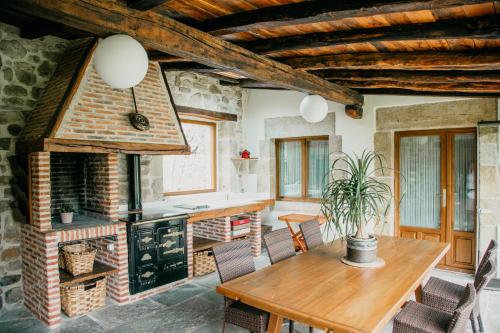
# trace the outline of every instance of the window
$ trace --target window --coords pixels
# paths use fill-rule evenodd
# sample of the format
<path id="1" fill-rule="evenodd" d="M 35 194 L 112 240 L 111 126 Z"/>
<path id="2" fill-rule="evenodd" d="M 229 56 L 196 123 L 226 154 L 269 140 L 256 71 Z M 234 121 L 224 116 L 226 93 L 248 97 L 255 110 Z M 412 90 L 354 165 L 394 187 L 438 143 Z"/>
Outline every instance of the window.
<path id="1" fill-rule="evenodd" d="M 191 154 L 187 155 L 170 155 L 164 156 L 163 163 L 163 182 L 164 194 L 170 195 L 199 193 L 216 191 L 216 124 L 207 122 L 188 120 L 182 120 L 182 127 L 188 143 L 191 148 Z"/>
<path id="2" fill-rule="evenodd" d="M 313 137 L 309 138 L 298 138 L 280 139 L 276 140 L 277 172 L 277 198 L 287 200 L 317 201 L 321 198 L 323 189 L 327 181 L 329 165 L 329 146 L 328 137 Z"/>

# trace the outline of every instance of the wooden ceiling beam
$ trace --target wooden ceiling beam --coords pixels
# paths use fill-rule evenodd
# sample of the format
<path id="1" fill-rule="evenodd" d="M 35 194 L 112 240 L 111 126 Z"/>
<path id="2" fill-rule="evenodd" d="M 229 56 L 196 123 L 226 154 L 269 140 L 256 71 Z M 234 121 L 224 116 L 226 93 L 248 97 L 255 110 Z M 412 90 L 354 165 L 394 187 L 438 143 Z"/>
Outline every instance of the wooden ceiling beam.
<path id="1" fill-rule="evenodd" d="M 187 58 L 202 64 L 218 68 L 225 71 L 237 73 L 242 76 L 271 83 L 283 88 L 321 95 L 326 99 L 345 104 L 363 104 L 363 97 L 354 91 L 334 84 L 306 72 L 293 70 L 291 67 L 261 56 L 238 46 L 195 29 L 152 11 L 142 12 L 129 8 L 116 1 L 86 0 L 20 0 L 5 2 L 3 6 L 46 18 L 79 29 L 91 32 L 106 30 L 110 33 L 119 33 L 128 34 L 144 44 L 162 52 L 183 58 Z"/>
<path id="2" fill-rule="evenodd" d="M 349 18 L 365 17 L 395 13 L 445 9 L 460 6 L 492 2 L 484 0 L 453 0 L 413 1 L 391 0 L 387 1 L 373 0 L 333 1 L 329 0 L 322 0 L 318 1 L 308 1 L 277 6 L 272 6 L 254 10 L 236 13 L 205 21 L 200 26 L 204 31 L 208 31 L 212 34 L 219 36 L 259 29 L 267 29 L 285 26 L 325 22 Z"/>
<path id="3" fill-rule="evenodd" d="M 203 73 L 212 73 L 219 72 L 222 70 L 194 62 L 184 61 L 179 61 L 177 62 L 165 62 L 160 64 L 162 69 L 166 71 L 187 71 Z"/>
<path id="4" fill-rule="evenodd" d="M 366 29 L 358 29 L 343 31 L 313 33 L 265 39 L 259 39 L 254 41 L 238 43 L 242 47 L 263 55 L 287 51 L 294 51 L 306 49 L 310 49 L 362 43 L 378 43 L 386 41 L 439 40 L 458 39 L 467 38 L 471 39 L 490 40 L 500 39 L 500 15 L 491 15 L 483 17 L 450 20 L 427 23 L 413 24 Z"/>
<path id="5" fill-rule="evenodd" d="M 500 93 L 493 93 L 471 92 L 466 92 L 444 91 L 419 91 L 404 89 L 383 88 L 379 89 L 374 89 L 360 88 L 355 90 L 364 95 L 383 95 L 420 96 L 435 96 L 458 97 L 500 97 Z"/>
<path id="6" fill-rule="evenodd" d="M 412 82 L 500 82 L 500 71 L 419 71 L 397 70 L 345 70 L 327 69 L 312 72 L 316 75 L 328 80 L 366 81 L 385 81 Z"/>
<path id="7" fill-rule="evenodd" d="M 176 109 L 177 113 L 181 116 L 190 116 L 203 118 L 211 120 L 220 121 L 230 121 L 235 122 L 238 120 L 238 116 L 235 114 L 204 109 L 191 107 L 188 106 L 176 105 Z"/>
<path id="8" fill-rule="evenodd" d="M 164 4 L 168 2 L 170 0 L 127 0 L 127 6 L 135 9 L 144 11 L 152 9 L 156 7 Z"/>
<path id="9" fill-rule="evenodd" d="M 358 81 L 332 80 L 337 84 L 345 86 L 354 89 L 400 89 L 417 91 L 436 92 L 450 92 L 473 93 L 491 93 L 500 94 L 500 82 L 450 82 L 446 83 L 440 82 L 416 82 L 412 83 L 408 82 L 390 81 Z"/>
<path id="10" fill-rule="evenodd" d="M 308 70 L 318 70 L 327 68 L 346 69 L 355 69 L 366 70 L 370 69 L 385 70 L 393 69 L 402 70 L 500 70 L 500 50 L 485 50 L 470 52 L 419 52 L 397 53 L 363 53 L 330 55 L 314 57 L 284 58 L 279 60 L 297 69 Z"/>

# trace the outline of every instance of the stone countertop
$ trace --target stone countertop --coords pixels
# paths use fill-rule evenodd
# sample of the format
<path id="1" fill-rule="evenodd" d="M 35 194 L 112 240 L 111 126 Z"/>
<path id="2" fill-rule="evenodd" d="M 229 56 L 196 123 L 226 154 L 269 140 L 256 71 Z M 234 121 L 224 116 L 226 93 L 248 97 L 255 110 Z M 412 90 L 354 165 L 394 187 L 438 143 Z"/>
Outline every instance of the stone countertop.
<path id="1" fill-rule="evenodd" d="M 73 222 L 68 224 L 64 224 L 60 222 L 60 218 L 58 216 L 52 218 L 52 231 L 61 231 L 78 229 L 91 228 L 91 227 L 111 225 L 118 223 L 123 223 L 119 221 L 113 221 L 103 220 L 84 215 L 79 214 L 75 214 L 74 217 Z"/>

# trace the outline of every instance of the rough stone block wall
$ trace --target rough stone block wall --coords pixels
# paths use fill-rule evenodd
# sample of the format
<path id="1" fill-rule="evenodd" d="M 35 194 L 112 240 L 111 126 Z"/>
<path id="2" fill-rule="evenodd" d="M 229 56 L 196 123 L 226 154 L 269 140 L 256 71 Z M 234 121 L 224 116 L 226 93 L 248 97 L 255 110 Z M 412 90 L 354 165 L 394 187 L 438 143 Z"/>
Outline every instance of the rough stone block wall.
<path id="1" fill-rule="evenodd" d="M 21 221 L 13 212 L 10 204 L 13 199 L 10 186 L 10 181 L 13 176 L 7 157 L 15 153 L 15 143 L 24 126 L 26 118 L 34 107 L 42 91 L 51 77 L 60 58 L 67 45 L 67 41 L 54 37 L 45 37 L 34 40 L 23 39 L 19 37 L 19 30 L 15 27 L 0 23 L 0 87 L 0 311 L 11 308 L 22 301 L 21 278 Z"/>

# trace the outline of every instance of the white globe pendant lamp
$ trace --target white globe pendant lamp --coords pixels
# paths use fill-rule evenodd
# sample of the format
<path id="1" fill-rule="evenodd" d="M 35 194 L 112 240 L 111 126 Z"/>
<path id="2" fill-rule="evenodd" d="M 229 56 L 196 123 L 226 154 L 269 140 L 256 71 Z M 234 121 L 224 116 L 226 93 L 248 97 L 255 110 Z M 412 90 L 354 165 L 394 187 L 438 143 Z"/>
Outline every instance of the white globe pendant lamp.
<path id="1" fill-rule="evenodd" d="M 326 117 L 328 110 L 328 105 L 326 100 L 322 97 L 318 95 L 308 95 L 301 101 L 300 106 L 300 112 L 303 118 L 308 122 L 312 123 L 316 123 L 322 121 Z"/>
<path id="2" fill-rule="evenodd" d="M 130 88 L 140 83 L 147 73 L 148 67 L 148 59 L 146 51 L 140 43 L 128 35 L 118 34 L 102 39 L 96 49 L 94 59 L 94 65 L 97 72 L 102 79 L 104 81 L 113 88 L 122 89 Z"/>

